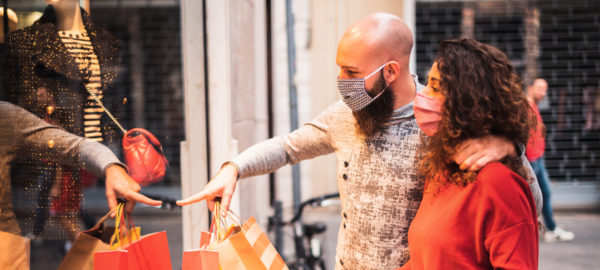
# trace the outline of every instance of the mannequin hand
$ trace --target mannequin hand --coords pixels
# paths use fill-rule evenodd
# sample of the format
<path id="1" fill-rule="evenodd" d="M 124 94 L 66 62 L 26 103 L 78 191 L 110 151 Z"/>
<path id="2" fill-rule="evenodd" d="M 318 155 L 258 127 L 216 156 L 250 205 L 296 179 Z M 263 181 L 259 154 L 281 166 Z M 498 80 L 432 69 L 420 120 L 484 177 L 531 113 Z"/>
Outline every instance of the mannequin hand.
<path id="1" fill-rule="evenodd" d="M 216 198 L 221 197 L 221 204 L 223 215 L 226 215 L 234 192 L 236 187 L 238 172 L 234 165 L 227 164 L 221 168 L 221 169 L 205 187 L 202 191 L 185 199 L 177 201 L 178 205 L 182 206 L 194 203 L 199 201 L 206 200 L 210 211 L 214 211 L 214 205 Z"/>
<path id="2" fill-rule="evenodd" d="M 459 144 L 456 148 L 456 152 L 453 157 L 454 161 L 459 165 L 461 170 L 477 171 L 481 169 L 486 165 L 491 162 L 499 161 L 508 155 L 516 155 L 513 143 L 504 137 L 490 135 L 484 137 L 467 140 Z"/>

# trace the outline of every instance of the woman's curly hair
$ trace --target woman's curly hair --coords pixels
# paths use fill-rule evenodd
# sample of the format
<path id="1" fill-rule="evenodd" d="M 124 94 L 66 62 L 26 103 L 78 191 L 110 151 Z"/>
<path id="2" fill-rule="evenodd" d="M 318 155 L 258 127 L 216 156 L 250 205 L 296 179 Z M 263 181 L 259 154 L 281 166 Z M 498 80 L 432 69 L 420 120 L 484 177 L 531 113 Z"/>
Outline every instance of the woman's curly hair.
<path id="1" fill-rule="evenodd" d="M 526 145 L 530 133 L 530 129 L 535 122 L 531 109 L 524 95 L 521 80 L 514 70 L 505 54 L 495 47 L 481 43 L 471 39 L 455 39 L 442 41 L 438 47 L 438 54 L 436 60 L 440 76 L 440 88 L 445 98 L 441 121 L 436 134 L 425 141 L 425 152 L 421 162 L 419 172 L 430 184 L 438 182 L 445 178 L 448 183 L 464 186 L 476 180 L 477 173 L 462 171 L 454 161 L 452 157 L 456 152 L 455 148 L 466 139 L 482 137 L 488 135 L 502 136 L 517 144 Z M 527 180 L 526 173 L 520 157 L 507 157 L 500 161 Z"/>

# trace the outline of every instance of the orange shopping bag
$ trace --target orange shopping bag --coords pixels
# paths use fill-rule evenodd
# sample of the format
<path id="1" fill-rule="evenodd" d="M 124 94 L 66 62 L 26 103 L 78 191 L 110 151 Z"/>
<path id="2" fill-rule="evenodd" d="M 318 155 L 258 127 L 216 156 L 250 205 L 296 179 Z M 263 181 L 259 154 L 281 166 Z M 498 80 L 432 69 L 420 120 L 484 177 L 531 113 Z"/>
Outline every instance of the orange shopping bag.
<path id="1" fill-rule="evenodd" d="M 266 234 L 262 230 L 259 225 L 253 217 L 252 217 L 244 223 L 242 227 L 244 230 L 244 235 L 263 263 L 268 269 L 287 269 L 286 265 L 282 258 L 268 238 Z"/>
<path id="2" fill-rule="evenodd" d="M 214 217 L 213 221 L 215 225 L 215 235 L 217 240 L 213 248 L 219 255 L 219 261 L 221 269 L 248 270 L 263 269 L 284 270 L 288 269 L 280 255 L 277 252 L 254 218 L 251 218 L 241 226 L 241 219 L 230 210 L 227 214 L 228 218 L 234 221 L 230 227 L 221 216 L 220 203 L 216 201 Z"/>
<path id="3" fill-rule="evenodd" d="M 120 204 L 117 210 L 117 227 L 111 239 L 111 246 L 114 241 L 118 240 L 120 249 L 107 251 L 102 251 L 94 253 L 94 270 L 168 270 L 172 269 L 169 251 L 167 233 L 164 231 L 148 234 L 140 237 L 135 235 L 135 233 L 131 233 L 126 237 L 123 233 L 129 227 L 134 227 L 133 222 L 130 216 L 123 213 L 123 208 L 124 204 Z M 124 224 L 126 218 L 129 225 Z"/>

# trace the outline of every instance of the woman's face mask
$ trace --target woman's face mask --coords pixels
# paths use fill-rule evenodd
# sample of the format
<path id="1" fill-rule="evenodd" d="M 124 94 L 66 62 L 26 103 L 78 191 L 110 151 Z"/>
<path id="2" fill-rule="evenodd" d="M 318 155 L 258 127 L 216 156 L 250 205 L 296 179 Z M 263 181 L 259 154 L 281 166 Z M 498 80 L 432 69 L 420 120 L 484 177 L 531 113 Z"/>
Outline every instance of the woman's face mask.
<path id="1" fill-rule="evenodd" d="M 426 88 L 416 94 L 413 107 L 416 121 L 419 126 L 427 136 L 432 136 L 437 132 L 439 124 L 442 118 L 443 105 L 445 101 L 445 98 L 441 92 L 439 87 L 440 77 L 437 67 L 437 63 L 434 63 L 429 73 L 428 83 Z"/>
<path id="2" fill-rule="evenodd" d="M 385 90 L 378 93 L 375 97 L 371 97 L 368 93 L 366 89 L 365 84 L 366 79 L 367 79 L 375 74 L 389 63 L 385 63 L 367 76 L 363 78 L 344 79 L 338 78 L 338 90 L 342 97 L 345 104 L 354 112 L 360 111 L 377 99 Z"/>
<path id="3" fill-rule="evenodd" d="M 422 92 L 418 92 L 416 95 L 413 106 L 415 118 L 418 125 L 424 133 L 428 136 L 433 136 L 437 132 L 439 124 L 442 118 L 442 111 L 444 100 L 439 97 L 430 96 L 424 93 L 428 89 L 426 88 Z"/>

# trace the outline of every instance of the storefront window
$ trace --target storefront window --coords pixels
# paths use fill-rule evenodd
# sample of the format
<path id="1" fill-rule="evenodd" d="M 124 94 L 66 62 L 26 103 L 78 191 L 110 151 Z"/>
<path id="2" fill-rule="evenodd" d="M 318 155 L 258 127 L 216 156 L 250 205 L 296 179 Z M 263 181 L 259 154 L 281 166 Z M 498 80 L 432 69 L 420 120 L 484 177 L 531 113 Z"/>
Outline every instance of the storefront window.
<path id="1" fill-rule="evenodd" d="M 91 168 L 96 165 L 108 165 L 102 152 L 83 148 L 77 138 L 61 136 L 58 140 L 43 132 L 45 145 L 47 150 L 22 143 L 28 132 L 35 135 L 36 129 L 49 129 L 46 124 L 54 125 L 72 134 L 98 142 L 114 153 L 117 159 L 124 162 L 127 151 L 122 148 L 123 131 L 141 127 L 152 135 L 137 135 L 151 142 L 154 135 L 162 147 L 156 146 L 147 148 L 163 154 L 168 164 L 153 182 L 142 182 L 142 193 L 154 198 L 177 199 L 180 195 L 180 144 L 184 136 L 180 17 L 179 1 L 152 1 L 22 0 L 18 1 L 4 1 L 9 9 L 9 32 L 2 46 L 2 84 L 0 98 L 27 110 L 12 114 L 16 107 L 3 102 L 3 117 L 10 115 L 6 125 L 14 126 L 14 138 L 3 145 L 2 156 L 8 157 L 2 168 L 2 199 L 1 211 L 2 231 L 33 239 L 31 269 L 56 269 L 80 231 L 90 229 L 109 209 L 105 192 L 105 178 L 92 175 L 102 170 Z M 175 242 L 170 245 L 181 254 L 180 212 L 143 207 L 138 204 L 139 211 L 135 211 L 136 222 L 150 231 L 164 230 L 173 227 Z M 36 127 L 24 127 L 20 122 L 30 118 L 15 115 L 31 113 L 41 121 L 33 123 Z M 129 166 L 129 173 L 136 178 L 133 166 Z M 82 164 L 92 160 L 99 164 Z M 115 116 L 113 121 L 106 111 Z"/>

